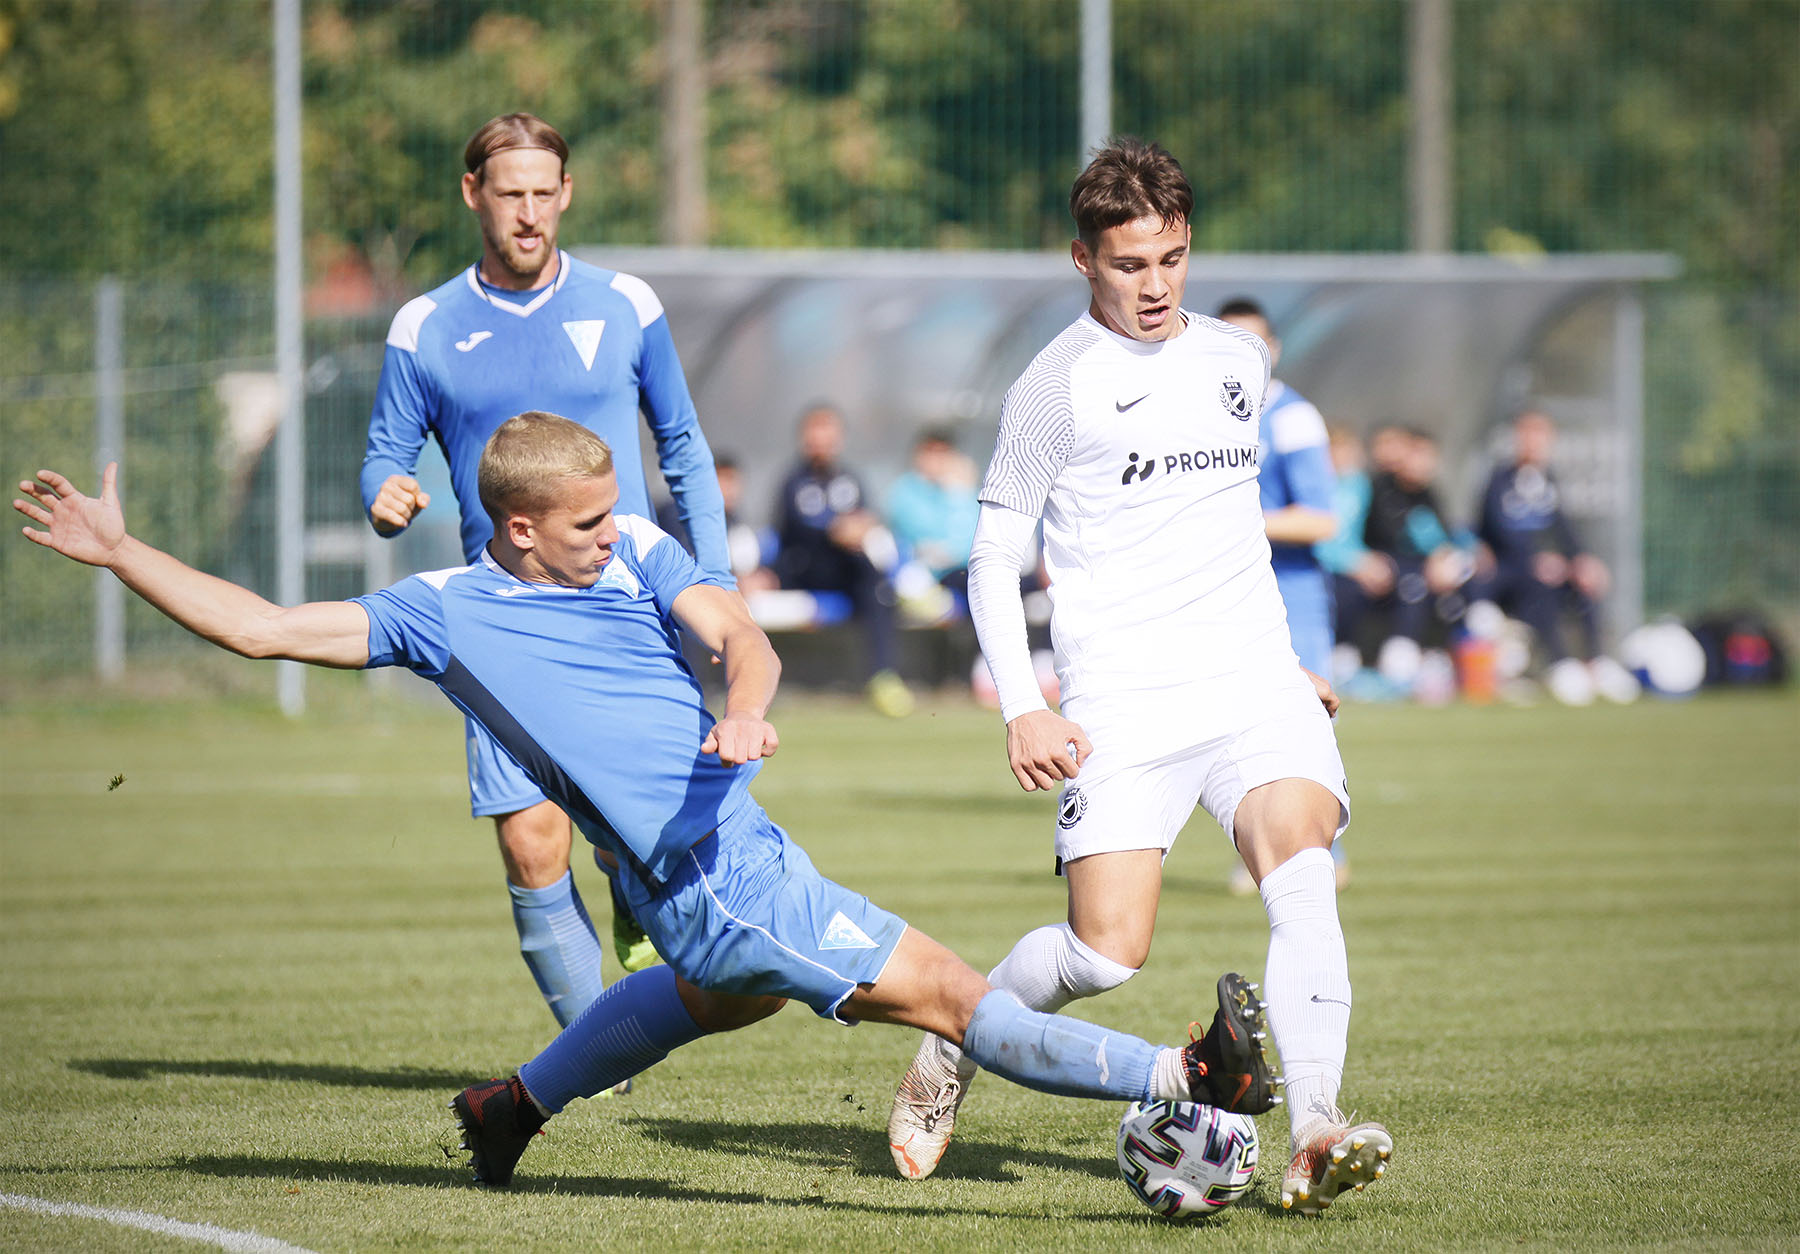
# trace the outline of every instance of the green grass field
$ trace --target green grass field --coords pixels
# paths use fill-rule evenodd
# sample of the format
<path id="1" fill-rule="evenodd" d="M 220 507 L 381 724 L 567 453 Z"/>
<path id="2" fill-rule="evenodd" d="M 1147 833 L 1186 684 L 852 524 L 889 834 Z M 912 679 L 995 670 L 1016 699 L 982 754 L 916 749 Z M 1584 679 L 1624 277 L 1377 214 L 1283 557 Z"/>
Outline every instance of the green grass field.
<path id="1" fill-rule="evenodd" d="M 844 1031 L 793 1007 L 758 1028 L 697 1043 L 642 1077 L 630 1098 L 574 1106 L 529 1150 L 510 1194 L 469 1187 L 444 1102 L 466 1082 L 517 1065 L 554 1027 L 519 961 L 490 830 L 465 816 L 458 721 L 401 698 L 371 708 L 355 686 L 324 683 L 318 712 L 298 724 L 229 702 L 28 709 L 0 713 L 0 908 L 5 912 L 0 1008 L 1 1193 L 211 1224 L 316 1250 L 537 1248 L 963 1250 L 1796 1248 L 1800 1234 L 1800 706 L 1788 695 L 1574 710 L 1350 708 L 1339 725 L 1355 801 L 1354 880 L 1341 902 L 1357 996 L 1344 1105 L 1389 1124 L 1398 1148 L 1387 1180 L 1311 1222 L 1279 1212 L 1286 1120 L 1264 1117 L 1264 1164 L 1253 1196 L 1201 1231 L 1171 1227 L 1144 1212 L 1116 1179 L 1113 1105 L 1047 1098 L 988 1079 L 974 1090 L 940 1174 L 913 1184 L 892 1175 L 882 1134 L 891 1089 L 915 1046 L 911 1033 L 871 1025 Z M 1020 794 L 1005 771 L 996 716 L 952 703 L 888 724 L 852 706 L 792 697 L 776 710 L 785 745 L 757 792 L 827 873 L 865 891 L 987 969 L 1024 930 L 1062 915 L 1048 850 L 1049 801 Z M 1179 1040 L 1225 967 L 1260 973 L 1267 934 L 1259 903 L 1226 894 L 1227 848 L 1202 815 L 1171 856 L 1156 950 L 1139 978 L 1078 1012 L 1157 1039 Z M 173 1236 L 23 1209 L 0 1205 L 0 1248 L 195 1249 Z M 604 921 L 602 881 L 588 873 L 588 899 Z"/>

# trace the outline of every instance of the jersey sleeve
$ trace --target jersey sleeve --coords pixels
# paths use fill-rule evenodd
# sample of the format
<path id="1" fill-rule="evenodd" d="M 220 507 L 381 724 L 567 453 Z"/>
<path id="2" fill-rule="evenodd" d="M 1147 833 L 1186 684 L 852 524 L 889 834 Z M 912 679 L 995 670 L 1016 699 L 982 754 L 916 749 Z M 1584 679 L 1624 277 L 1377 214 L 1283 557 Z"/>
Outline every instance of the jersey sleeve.
<path id="1" fill-rule="evenodd" d="M 725 587 L 733 587 L 722 496 L 718 487 L 712 452 L 702 431 L 660 300 L 648 284 L 630 275 L 619 274 L 611 284 L 631 301 L 640 325 L 639 389 L 641 406 L 654 441 L 660 470 L 686 527 L 699 565 Z"/>
<path id="2" fill-rule="evenodd" d="M 450 653 L 441 600 L 442 579 L 454 571 L 444 571 L 413 576 L 385 589 L 353 599 L 369 616 L 368 668 L 402 666 L 429 678 L 442 674 L 448 665 Z"/>
<path id="3" fill-rule="evenodd" d="M 435 406 L 434 391 L 418 356 L 418 336 L 423 323 L 436 304 L 423 296 L 401 308 L 390 327 L 385 355 L 372 412 L 360 483 L 365 516 L 385 480 L 393 475 L 412 476 L 427 436 Z"/>
<path id="4" fill-rule="evenodd" d="M 1074 416 L 1067 380 L 1048 372 L 1032 373 L 1020 379 L 1004 399 L 995 448 L 979 494 L 981 500 L 1036 518 L 1040 517 L 1052 484 L 1067 463 L 1074 446 Z"/>
<path id="5" fill-rule="evenodd" d="M 621 533 L 630 537 L 634 551 L 633 564 L 650 590 L 660 613 L 666 619 L 670 617 L 675 599 L 689 587 L 703 583 L 730 588 L 736 585 L 704 569 L 673 537 L 649 519 L 634 515 L 619 517 L 618 523 Z"/>
<path id="6" fill-rule="evenodd" d="M 1273 449 L 1283 457 L 1290 503 L 1323 512 L 1332 512 L 1335 477 L 1329 458 L 1329 438 L 1323 418 L 1313 405 L 1304 401 L 1284 406 L 1271 414 L 1270 431 Z"/>

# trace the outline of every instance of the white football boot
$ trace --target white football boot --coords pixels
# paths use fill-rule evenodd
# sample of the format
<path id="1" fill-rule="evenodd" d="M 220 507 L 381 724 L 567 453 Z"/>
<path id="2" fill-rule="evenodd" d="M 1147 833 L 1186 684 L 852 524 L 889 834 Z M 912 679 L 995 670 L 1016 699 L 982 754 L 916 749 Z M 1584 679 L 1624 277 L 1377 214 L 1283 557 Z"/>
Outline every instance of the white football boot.
<path id="1" fill-rule="evenodd" d="M 897 1087 L 888 1125 L 889 1149 L 898 1172 L 908 1179 L 924 1179 L 934 1171 L 947 1148 L 959 1108 L 979 1068 L 960 1055 L 954 1065 L 949 1056 L 950 1046 L 936 1035 L 926 1033 L 913 1062 Z"/>
<path id="2" fill-rule="evenodd" d="M 1359 1192 L 1385 1174 L 1393 1151 L 1393 1138 L 1383 1126 L 1374 1122 L 1353 1124 L 1334 1108 L 1329 1116 L 1313 1122 L 1297 1140 L 1295 1151 L 1281 1184 L 1281 1207 L 1306 1215 L 1315 1215 L 1326 1209 L 1341 1193 L 1353 1189 Z"/>

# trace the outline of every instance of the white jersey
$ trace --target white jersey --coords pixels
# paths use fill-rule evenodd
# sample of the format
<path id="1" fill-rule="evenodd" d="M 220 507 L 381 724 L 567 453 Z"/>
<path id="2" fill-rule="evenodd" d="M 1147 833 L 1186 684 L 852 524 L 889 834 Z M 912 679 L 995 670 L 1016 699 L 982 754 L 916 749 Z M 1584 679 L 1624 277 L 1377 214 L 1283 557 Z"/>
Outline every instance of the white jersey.
<path id="1" fill-rule="evenodd" d="M 1259 337 L 1222 321 L 1182 311 L 1186 328 L 1172 339 L 1148 344 L 1115 334 L 1084 313 L 1038 355 L 1005 397 L 995 451 L 980 492 L 982 500 L 1041 519 L 1053 610 L 1051 623 L 1064 704 L 1116 696 L 1162 704 L 1157 695 L 1190 699 L 1197 683 L 1226 699 L 1241 686 L 1225 676 L 1299 678 L 1270 561 L 1259 494 L 1259 411 L 1269 380 L 1268 352 Z"/>

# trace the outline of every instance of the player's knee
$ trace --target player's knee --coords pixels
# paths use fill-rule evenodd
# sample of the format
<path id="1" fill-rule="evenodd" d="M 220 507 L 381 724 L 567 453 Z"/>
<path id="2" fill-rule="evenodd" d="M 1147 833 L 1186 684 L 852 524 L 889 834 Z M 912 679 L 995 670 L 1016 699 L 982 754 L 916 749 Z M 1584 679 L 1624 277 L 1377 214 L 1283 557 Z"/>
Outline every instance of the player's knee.
<path id="1" fill-rule="evenodd" d="M 550 802 L 495 818 L 497 838 L 510 881 L 522 887 L 541 888 L 556 883 L 569 869 L 571 836 L 568 818 Z"/>
<path id="2" fill-rule="evenodd" d="M 1078 997 L 1091 997 L 1120 986 L 1137 973 L 1147 960 L 1151 946 L 1152 935 L 1140 927 L 1128 925 L 1110 929 L 1089 929 L 1087 934 L 1078 934 L 1069 924 L 1062 924 L 1067 935 L 1065 951 L 1060 963 L 1064 985 Z"/>
<path id="3" fill-rule="evenodd" d="M 752 996 L 708 991 L 683 981 L 677 986 L 683 1002 L 698 1026 L 708 1033 L 726 1032 L 745 1027 L 775 1014 L 786 1004 L 786 998 L 775 996 Z"/>

